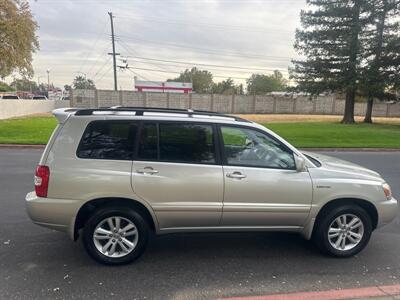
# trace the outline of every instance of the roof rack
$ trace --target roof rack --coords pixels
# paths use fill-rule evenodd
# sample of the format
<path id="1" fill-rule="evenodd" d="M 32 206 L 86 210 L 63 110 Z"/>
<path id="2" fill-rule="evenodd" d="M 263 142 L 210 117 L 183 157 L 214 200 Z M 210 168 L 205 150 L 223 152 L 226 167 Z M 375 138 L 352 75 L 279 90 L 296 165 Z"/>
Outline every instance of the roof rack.
<path id="1" fill-rule="evenodd" d="M 168 113 L 185 114 L 192 118 L 194 114 L 195 115 L 208 116 L 212 116 L 230 118 L 234 119 L 235 121 L 244 122 L 251 122 L 247 120 L 239 117 L 238 117 L 221 113 L 208 111 L 187 109 L 164 108 L 148 107 L 129 107 L 115 106 L 111 107 L 106 107 L 94 109 L 81 109 L 76 111 L 75 116 L 86 116 L 91 115 L 95 112 L 119 112 L 123 111 L 130 112 L 135 112 L 135 116 L 143 116 L 145 112 L 156 113 Z"/>

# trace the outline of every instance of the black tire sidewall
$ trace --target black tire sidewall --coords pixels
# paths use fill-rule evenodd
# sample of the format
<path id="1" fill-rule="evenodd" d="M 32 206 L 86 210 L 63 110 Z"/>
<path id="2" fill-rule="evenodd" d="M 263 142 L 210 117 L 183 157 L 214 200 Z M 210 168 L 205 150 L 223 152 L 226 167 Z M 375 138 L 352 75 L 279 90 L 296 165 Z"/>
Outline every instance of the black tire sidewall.
<path id="1" fill-rule="evenodd" d="M 349 257 L 353 256 L 358 253 L 365 248 L 369 241 L 371 236 L 372 230 L 372 224 L 371 219 L 368 213 L 362 208 L 358 206 L 354 205 L 349 205 L 347 206 L 342 206 L 334 208 L 328 212 L 321 216 L 319 223 L 317 224 L 317 228 L 315 238 L 316 238 L 316 242 L 320 249 L 327 254 L 337 257 Z M 352 249 L 345 251 L 341 251 L 334 248 L 330 243 L 328 237 L 328 231 L 331 224 L 337 217 L 344 214 L 352 214 L 360 218 L 363 223 L 364 227 L 364 233 L 362 239 L 359 244 Z"/>
<path id="2" fill-rule="evenodd" d="M 132 262 L 141 256 L 145 249 L 148 241 L 149 233 L 149 228 L 142 216 L 130 208 L 124 207 L 109 207 L 98 210 L 91 216 L 86 224 L 85 224 L 83 232 L 83 243 L 86 250 L 90 256 L 98 262 L 108 265 L 120 265 L 127 264 Z M 98 251 L 93 241 L 93 233 L 98 224 L 105 219 L 113 216 L 119 216 L 128 219 L 134 223 L 138 231 L 139 239 L 138 237 L 138 242 L 135 248 L 132 252 L 125 256 L 117 258 L 107 257 Z"/>

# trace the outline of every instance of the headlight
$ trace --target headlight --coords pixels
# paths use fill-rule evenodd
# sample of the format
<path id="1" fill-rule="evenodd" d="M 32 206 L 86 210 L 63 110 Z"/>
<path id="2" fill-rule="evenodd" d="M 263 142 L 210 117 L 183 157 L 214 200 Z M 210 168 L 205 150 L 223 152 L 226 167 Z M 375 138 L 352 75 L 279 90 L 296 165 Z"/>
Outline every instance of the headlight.
<path id="1" fill-rule="evenodd" d="M 384 193 L 387 199 L 390 200 L 392 198 L 392 194 L 390 186 L 386 183 L 383 183 L 382 186 Z"/>

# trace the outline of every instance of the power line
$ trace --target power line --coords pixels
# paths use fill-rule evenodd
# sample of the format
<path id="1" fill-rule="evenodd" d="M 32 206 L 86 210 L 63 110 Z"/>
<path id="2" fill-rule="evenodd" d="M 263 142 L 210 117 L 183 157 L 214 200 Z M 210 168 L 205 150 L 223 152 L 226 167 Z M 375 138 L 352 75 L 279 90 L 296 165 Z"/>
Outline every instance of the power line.
<path id="1" fill-rule="evenodd" d="M 209 54 L 220 56 L 228 56 L 244 58 L 263 60 L 270 61 L 288 61 L 293 57 L 277 56 L 267 56 L 258 54 L 248 53 L 240 53 L 240 54 L 224 50 L 220 50 L 208 48 L 204 48 L 186 45 L 173 43 L 161 42 L 152 41 L 145 39 L 134 37 L 127 36 L 123 35 L 118 35 L 125 40 L 132 41 L 136 41 L 142 43 L 146 43 L 158 45 L 162 45 L 164 47 L 182 48 L 187 49 L 191 49 L 196 50 L 196 52 L 204 53 Z M 154 45 L 149 47 L 155 47 Z"/>
<path id="2" fill-rule="evenodd" d="M 99 81 L 101 81 L 105 76 L 106 75 L 113 69 L 113 68 L 112 64 L 111 67 L 110 65 L 108 69 L 106 69 L 106 70 L 98 80 Z"/>
<path id="3" fill-rule="evenodd" d="M 98 70 L 94 75 L 93 79 L 97 77 L 98 73 L 99 75 L 100 73 L 109 62 L 110 62 L 111 58 L 112 57 L 108 57 L 108 58 L 104 63 Z"/>
<path id="4" fill-rule="evenodd" d="M 169 66 L 174 67 L 182 68 L 182 65 L 168 63 L 157 63 L 159 64 L 150 63 L 148 62 L 135 59 L 130 59 L 132 58 L 128 57 L 130 62 L 132 61 L 135 62 L 142 64 L 150 64 L 157 67 L 161 68 L 166 64 Z M 232 70 L 222 69 L 211 68 L 207 67 L 207 70 L 210 71 L 228 71 L 232 72 Z M 253 73 L 252 71 L 236 70 L 233 71 L 236 73 L 246 74 Z M 190 67 L 196 67 L 196 65 L 187 65 Z M 164 68 L 163 69 L 167 71 L 172 71 L 170 70 L 172 69 L 168 70 Z M 280 71 L 283 73 L 287 72 L 286 70 L 284 71 Z M 278 70 L 279 68 L 275 69 L 273 70 Z"/>
<path id="5" fill-rule="evenodd" d="M 179 72 L 175 72 L 159 70 L 146 68 L 133 67 L 129 67 L 128 65 L 127 69 L 131 69 L 140 70 L 156 72 L 166 73 L 173 74 L 182 74 Z M 246 80 L 249 78 L 241 77 L 228 76 L 218 75 L 214 75 L 213 73 L 213 77 L 222 78 L 230 78 L 235 79 Z"/>
<path id="6" fill-rule="evenodd" d="M 104 54 L 104 53 L 109 46 L 107 42 L 105 46 L 106 47 L 103 47 L 101 51 L 99 53 L 95 60 L 94 65 L 93 63 L 87 72 L 86 72 L 87 74 L 91 73 L 91 72 L 96 65 L 97 67 L 97 63 L 101 60 L 99 59 L 102 58 Z"/>
<path id="7" fill-rule="evenodd" d="M 259 71 L 274 71 L 278 69 L 283 69 L 281 68 L 262 68 L 246 67 L 234 66 L 224 65 L 208 64 L 196 62 L 180 61 L 169 60 L 152 58 L 133 55 L 132 57 L 143 60 L 154 61 L 158 62 L 171 63 L 185 65 L 191 65 L 211 67 L 222 68 L 229 69 Z"/>
<path id="8" fill-rule="evenodd" d="M 162 62 L 179 64 L 186 65 L 194 65 L 199 66 L 212 67 L 237 70 L 261 71 L 273 71 L 281 68 L 263 68 L 243 67 L 237 66 L 223 65 L 209 64 L 196 62 L 180 61 L 169 60 L 144 57 L 132 56 L 138 59 L 152 61 Z"/>
<path id="9" fill-rule="evenodd" d="M 88 60 L 88 59 L 91 55 L 96 47 L 98 42 L 99 41 L 101 36 L 105 33 L 105 29 L 106 29 L 107 22 L 104 22 L 101 32 L 98 35 L 96 39 L 94 44 L 92 46 L 90 52 L 89 50 L 84 61 L 81 65 L 79 69 L 78 73 L 81 72 L 85 65 Z"/>
<path id="10" fill-rule="evenodd" d="M 136 56 L 140 56 L 140 55 L 137 51 L 133 50 L 128 46 L 130 45 L 128 45 L 122 41 L 118 41 L 118 42 L 124 49 L 128 51 L 128 54 L 131 50 Z M 158 65 L 154 63 L 150 62 L 145 63 L 151 65 L 152 65 L 160 68 L 166 71 L 171 71 L 164 68 L 158 64 Z"/>
<path id="11" fill-rule="evenodd" d="M 200 23 L 181 21 L 170 20 L 151 18 L 142 18 L 140 17 L 119 15 L 119 17 L 127 19 L 135 20 L 139 20 L 142 22 L 160 23 L 165 24 L 170 24 L 183 25 L 201 27 L 211 27 L 218 30 L 232 30 L 236 31 L 255 32 L 270 34 L 293 33 L 292 31 L 279 30 L 273 29 L 271 31 L 260 28 L 252 27 L 246 27 L 235 25 L 218 24 L 208 23 Z"/>

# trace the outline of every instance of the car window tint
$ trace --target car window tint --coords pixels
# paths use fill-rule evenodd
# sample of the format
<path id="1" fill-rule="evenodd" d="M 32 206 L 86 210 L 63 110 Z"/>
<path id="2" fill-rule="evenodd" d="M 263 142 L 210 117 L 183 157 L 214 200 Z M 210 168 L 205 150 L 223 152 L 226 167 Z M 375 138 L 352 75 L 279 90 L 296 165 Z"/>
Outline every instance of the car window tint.
<path id="1" fill-rule="evenodd" d="M 139 144 L 138 157 L 139 159 L 152 160 L 157 160 L 158 156 L 158 146 L 157 125 L 154 123 L 146 123 L 142 126 L 141 133 Z"/>
<path id="2" fill-rule="evenodd" d="M 134 145 L 136 137 L 137 127 L 136 123 L 129 121 L 94 121 L 88 125 L 84 133 L 77 152 L 77 156 L 81 158 L 120 160 L 131 160 L 133 157 Z"/>
<path id="3" fill-rule="evenodd" d="M 277 140 L 259 131 L 245 128 L 222 126 L 221 129 L 224 146 L 224 152 L 228 165 L 250 166 L 274 168 L 285 169 L 295 169 L 295 162 L 293 153 Z"/>
<path id="4" fill-rule="evenodd" d="M 19 99 L 18 96 L 8 95 L 6 95 L 2 97 L 2 99 L 9 100 L 18 100 Z"/>
<path id="5" fill-rule="evenodd" d="M 215 163 L 215 149 L 213 135 L 213 130 L 211 125 L 193 124 L 165 123 L 165 124 L 160 123 L 160 161 L 191 163 Z"/>

